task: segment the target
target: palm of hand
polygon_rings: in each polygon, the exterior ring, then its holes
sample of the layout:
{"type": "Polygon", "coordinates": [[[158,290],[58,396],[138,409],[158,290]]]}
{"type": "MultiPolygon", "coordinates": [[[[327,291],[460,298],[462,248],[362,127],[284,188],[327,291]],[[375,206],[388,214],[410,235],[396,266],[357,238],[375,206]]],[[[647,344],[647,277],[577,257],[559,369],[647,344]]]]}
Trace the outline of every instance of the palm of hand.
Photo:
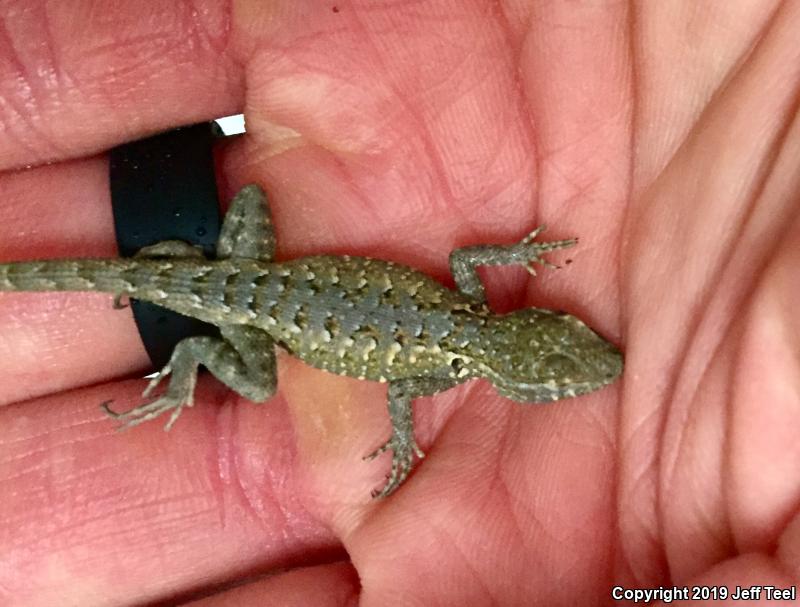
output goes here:
{"type": "MultiPolygon", "coordinates": [[[[371,9],[290,5],[265,15],[253,2],[228,15],[211,13],[186,20],[169,7],[158,20],[130,13],[89,28],[89,35],[75,40],[72,22],[51,14],[49,28],[34,27],[13,13],[8,28],[40,41],[47,30],[61,51],[52,64],[86,92],[51,104],[52,81],[38,80],[36,45],[15,47],[40,102],[0,116],[13,136],[0,143],[0,161],[5,168],[84,156],[147,132],[246,108],[249,136],[224,150],[224,174],[233,185],[256,179],[270,187],[282,257],[322,252],[376,254],[414,265],[444,279],[448,249],[470,242],[516,239],[536,223],[548,223],[551,237],[581,236],[570,269],[546,273],[530,284],[536,295],[511,301],[524,290],[524,272],[487,272],[489,297],[498,309],[529,305],[569,309],[625,346],[625,382],[586,397],[543,407],[517,405],[497,397],[488,385],[476,382],[418,403],[418,438],[429,456],[401,492],[382,503],[368,500],[388,462],[360,462],[387,430],[382,387],[329,376],[284,359],[277,398],[259,409],[236,400],[211,382],[201,384],[197,406],[168,436],[155,424],[116,436],[95,405],[108,398],[134,404],[143,385],[134,380],[42,396],[127,373],[145,364],[131,321],[102,298],[19,294],[0,299],[5,401],[39,398],[1,411],[5,436],[0,440],[1,544],[11,564],[0,573],[9,604],[44,604],[67,590],[85,604],[186,593],[276,567],[337,561],[343,545],[359,577],[364,604],[401,602],[398,593],[421,604],[544,604],[605,602],[611,585],[778,583],[792,570],[796,461],[797,363],[789,269],[797,250],[794,106],[797,9],[787,4],[771,16],[719,13],[658,15],[652,7],[630,16],[622,6],[593,9],[465,6],[461,18],[423,13],[431,7],[371,9]],[[707,29],[728,17],[740,30],[707,29]],[[87,120],[100,110],[103,124],[87,120]],[[144,66],[137,51],[152,54],[144,66]]],[[[104,163],[96,158],[1,175],[3,258],[113,254],[104,163]],[[77,204],[53,207],[56,198],[77,204]]],[[[336,604],[358,591],[351,568],[337,563],[254,582],[236,591],[313,604],[314,592],[336,604]]],[[[12,100],[26,95],[10,64],[0,74],[12,100]]]]}

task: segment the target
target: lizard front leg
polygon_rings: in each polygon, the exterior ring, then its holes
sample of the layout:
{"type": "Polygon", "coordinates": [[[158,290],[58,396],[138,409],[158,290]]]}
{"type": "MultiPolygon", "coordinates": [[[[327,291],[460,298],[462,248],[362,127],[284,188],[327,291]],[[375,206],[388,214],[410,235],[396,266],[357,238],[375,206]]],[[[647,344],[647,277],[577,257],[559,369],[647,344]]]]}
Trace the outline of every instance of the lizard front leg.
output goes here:
{"type": "Polygon", "coordinates": [[[533,242],[534,238],[543,231],[544,227],[538,227],[519,242],[511,245],[477,245],[453,250],[450,255],[450,269],[457,286],[461,292],[479,303],[486,303],[485,290],[475,269],[479,266],[500,265],[523,265],[532,275],[536,274],[533,264],[537,263],[547,267],[556,267],[541,257],[544,253],[573,246],[577,243],[577,239],[573,239],[545,242],[533,242]]]}
{"type": "Polygon", "coordinates": [[[221,327],[222,338],[203,336],[189,337],[178,343],[168,363],[148,385],[143,394],[146,399],[166,375],[172,375],[167,391],[152,402],[144,404],[124,413],[117,413],[111,410],[108,402],[101,405],[108,415],[123,422],[122,427],[129,428],[155,418],[168,411],[173,411],[165,426],[166,431],[170,429],[185,406],[192,406],[198,366],[202,364],[220,381],[243,397],[255,402],[263,402],[273,395],[277,386],[277,374],[273,340],[262,330],[245,326],[233,325],[221,327]]]}
{"type": "Polygon", "coordinates": [[[414,456],[422,459],[425,455],[415,443],[412,402],[414,398],[434,394],[452,387],[455,383],[448,379],[419,377],[392,381],[389,385],[388,394],[388,408],[392,425],[392,436],[381,446],[364,458],[370,460],[388,450],[392,450],[392,462],[391,471],[383,488],[372,492],[373,498],[383,498],[394,492],[404,481],[412,469],[414,456]]]}

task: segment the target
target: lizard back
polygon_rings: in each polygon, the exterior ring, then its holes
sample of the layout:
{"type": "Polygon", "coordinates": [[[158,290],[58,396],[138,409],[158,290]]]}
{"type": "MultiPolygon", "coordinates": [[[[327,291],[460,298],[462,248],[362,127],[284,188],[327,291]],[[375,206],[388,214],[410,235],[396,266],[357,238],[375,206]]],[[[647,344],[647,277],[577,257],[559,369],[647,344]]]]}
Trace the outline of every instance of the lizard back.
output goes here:
{"type": "Polygon", "coordinates": [[[406,377],[423,369],[443,373],[449,370],[450,352],[477,336],[479,327],[488,311],[484,306],[472,302],[459,292],[449,289],[427,275],[406,266],[371,258],[344,256],[313,256],[275,264],[266,264],[267,273],[254,293],[253,308],[257,315],[253,323],[263,327],[286,349],[310,365],[340,374],[381,381],[406,377]]]}

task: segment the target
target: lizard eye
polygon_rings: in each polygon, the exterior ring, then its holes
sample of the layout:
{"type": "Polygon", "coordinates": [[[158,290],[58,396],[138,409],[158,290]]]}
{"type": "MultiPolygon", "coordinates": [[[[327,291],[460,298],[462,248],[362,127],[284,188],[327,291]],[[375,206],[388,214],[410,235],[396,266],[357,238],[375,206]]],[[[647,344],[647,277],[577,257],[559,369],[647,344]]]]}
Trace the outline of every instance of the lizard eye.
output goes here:
{"type": "Polygon", "coordinates": [[[549,377],[557,378],[575,376],[580,374],[580,370],[573,359],[562,354],[552,354],[546,357],[544,368],[540,371],[549,377]]]}

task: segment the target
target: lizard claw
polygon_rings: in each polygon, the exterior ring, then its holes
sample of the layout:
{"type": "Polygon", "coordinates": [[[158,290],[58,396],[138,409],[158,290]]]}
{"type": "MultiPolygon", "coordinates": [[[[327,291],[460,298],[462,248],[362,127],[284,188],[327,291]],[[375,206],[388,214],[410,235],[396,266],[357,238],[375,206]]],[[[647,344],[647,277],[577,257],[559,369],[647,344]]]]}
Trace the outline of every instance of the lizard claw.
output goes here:
{"type": "Polygon", "coordinates": [[[169,363],[161,369],[156,376],[152,378],[145,389],[142,394],[143,397],[146,398],[150,395],[155,387],[160,383],[162,379],[168,376],[172,371],[171,365],[169,363]]]}
{"type": "Polygon", "coordinates": [[[561,266],[548,261],[538,256],[536,256],[528,260],[528,262],[524,267],[531,276],[537,276],[536,270],[534,266],[537,263],[546,268],[551,269],[560,269],[561,266]]]}
{"type": "Polygon", "coordinates": [[[540,234],[546,230],[546,225],[541,225],[533,230],[526,236],[522,239],[521,244],[528,244],[536,238],[540,234]]]}
{"type": "Polygon", "coordinates": [[[128,303],[123,304],[122,301],[123,297],[129,297],[126,293],[122,292],[115,295],[113,301],[112,307],[116,310],[120,310],[129,307],[130,304],[128,303]]]}

